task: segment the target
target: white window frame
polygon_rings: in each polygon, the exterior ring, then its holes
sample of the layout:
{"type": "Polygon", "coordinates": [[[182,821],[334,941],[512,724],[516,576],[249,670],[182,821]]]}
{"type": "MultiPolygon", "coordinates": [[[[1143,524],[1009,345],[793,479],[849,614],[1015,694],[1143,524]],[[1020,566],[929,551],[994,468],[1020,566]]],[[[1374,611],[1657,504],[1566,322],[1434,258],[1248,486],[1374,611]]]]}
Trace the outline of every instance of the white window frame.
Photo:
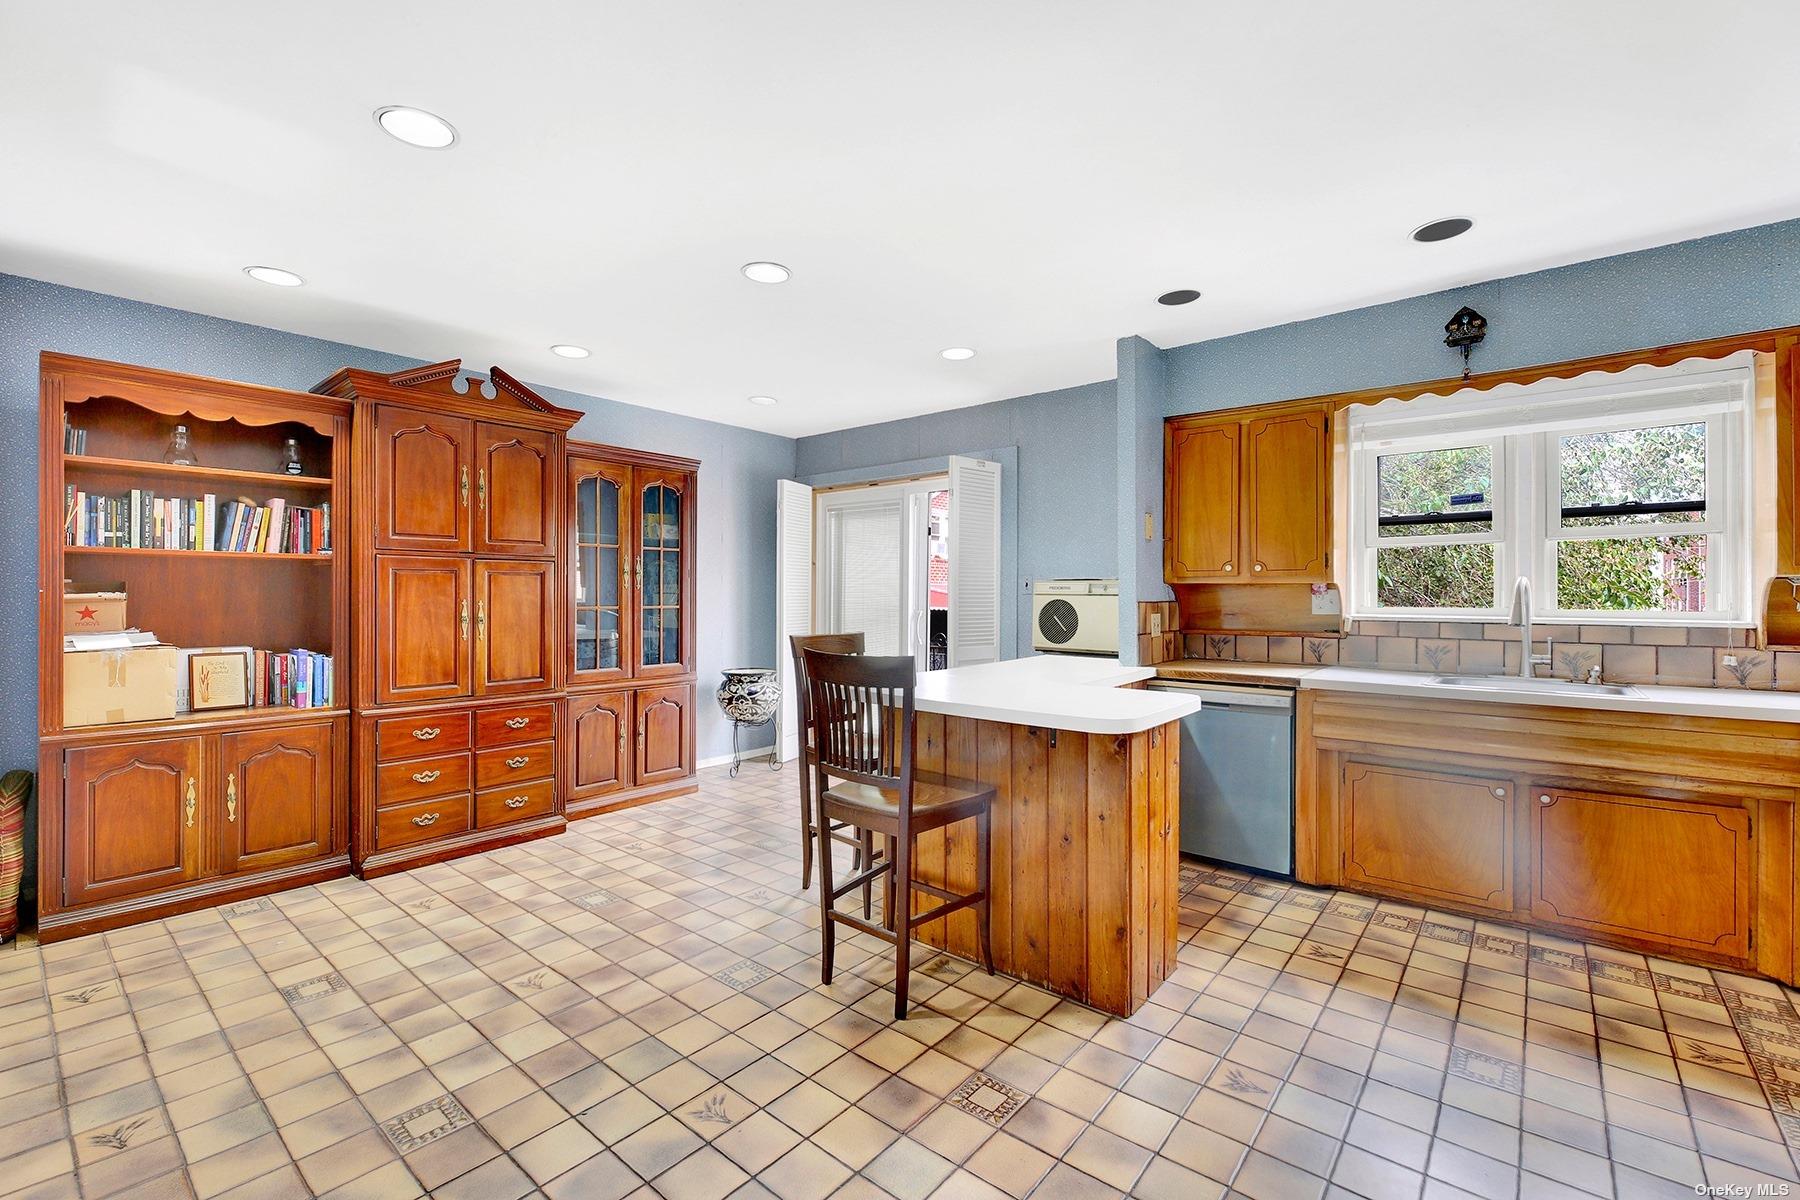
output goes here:
{"type": "Polygon", "coordinates": [[[1523,574],[1532,584],[1535,622],[1598,625],[1741,626],[1751,624],[1753,384],[1750,367],[1713,365],[1627,381],[1517,388],[1504,402],[1485,392],[1388,402],[1349,414],[1350,551],[1346,583],[1349,616],[1353,619],[1504,621],[1514,580],[1523,574]],[[1615,525],[1561,529],[1560,439],[1566,436],[1701,422],[1707,426],[1706,521],[1697,523],[1615,525]],[[1557,544],[1563,540],[1703,534],[1709,538],[1705,612],[1677,613],[1648,610],[1567,610],[1556,607],[1557,544]],[[1493,446],[1493,532],[1379,538],[1378,458],[1385,455],[1478,446],[1493,446]],[[1495,596],[1486,608],[1397,608],[1375,604],[1377,547],[1486,542],[1495,544],[1495,596]]]}

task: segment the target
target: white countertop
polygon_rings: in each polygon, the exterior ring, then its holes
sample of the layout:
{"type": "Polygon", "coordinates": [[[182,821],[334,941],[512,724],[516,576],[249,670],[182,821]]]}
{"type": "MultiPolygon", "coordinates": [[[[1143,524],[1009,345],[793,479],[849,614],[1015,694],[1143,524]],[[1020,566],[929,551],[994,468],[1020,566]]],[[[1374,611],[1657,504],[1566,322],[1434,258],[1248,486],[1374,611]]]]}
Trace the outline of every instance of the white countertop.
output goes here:
{"type": "Polygon", "coordinates": [[[1095,734],[1127,734],[1141,732],[1197,712],[1201,707],[1200,697],[1175,693],[1123,689],[1125,685],[1154,678],[1155,668],[1128,667],[1115,658],[1041,655],[1026,658],[919,674],[914,702],[918,711],[983,720],[1095,734]]]}
{"type": "Polygon", "coordinates": [[[1537,691],[1438,684],[1430,674],[1368,668],[1330,667],[1308,673],[1299,679],[1300,688],[1530,705],[1800,723],[1800,694],[1768,690],[1632,685],[1632,695],[1609,695],[1599,691],[1537,691]]]}

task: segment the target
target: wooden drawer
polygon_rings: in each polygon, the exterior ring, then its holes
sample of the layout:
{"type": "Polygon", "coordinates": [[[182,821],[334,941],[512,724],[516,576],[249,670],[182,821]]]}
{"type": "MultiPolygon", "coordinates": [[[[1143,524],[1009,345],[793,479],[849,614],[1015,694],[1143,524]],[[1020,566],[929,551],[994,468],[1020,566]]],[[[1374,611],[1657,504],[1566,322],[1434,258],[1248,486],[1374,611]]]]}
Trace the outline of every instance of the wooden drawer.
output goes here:
{"type": "Polygon", "coordinates": [[[466,749],[470,746],[471,723],[468,711],[454,711],[425,716],[387,719],[377,722],[377,758],[384,761],[466,749]]]}
{"type": "Polygon", "coordinates": [[[555,708],[553,704],[542,703],[484,710],[476,714],[475,725],[476,745],[486,747],[538,741],[555,735],[555,708]]]}
{"type": "Polygon", "coordinates": [[[385,764],[377,766],[376,802],[378,807],[436,796],[468,791],[470,787],[470,757],[466,752],[385,764]]]}
{"type": "Polygon", "coordinates": [[[379,809],[376,815],[376,849],[388,849],[467,831],[472,827],[472,804],[470,795],[466,792],[458,795],[442,797],[379,809]]]}
{"type": "Polygon", "coordinates": [[[485,829],[550,813],[553,809],[554,783],[550,779],[533,783],[488,789],[477,793],[475,800],[477,828],[485,829]]]}
{"type": "Polygon", "coordinates": [[[475,753],[475,787],[480,788],[507,785],[552,777],[555,772],[555,743],[550,740],[526,745],[493,747],[475,753]]]}

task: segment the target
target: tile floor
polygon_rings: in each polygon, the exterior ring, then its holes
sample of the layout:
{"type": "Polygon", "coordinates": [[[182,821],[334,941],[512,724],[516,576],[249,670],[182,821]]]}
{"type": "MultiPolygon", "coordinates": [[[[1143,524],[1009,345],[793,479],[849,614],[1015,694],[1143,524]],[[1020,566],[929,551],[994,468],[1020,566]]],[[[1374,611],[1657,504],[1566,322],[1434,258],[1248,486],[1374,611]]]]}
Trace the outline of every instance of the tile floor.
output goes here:
{"type": "Polygon", "coordinates": [[[1180,971],[1132,1021],[1116,1021],[922,950],[912,1020],[892,1023],[887,947],[866,938],[840,943],[838,983],[818,986],[816,912],[797,886],[793,775],[749,768],[738,782],[708,772],[698,796],[579,823],[565,836],[370,883],[350,879],[77,941],[0,952],[0,1194],[36,1197],[551,1197],[561,1200],[874,1197],[1215,1198],[1691,1197],[1697,1188],[1795,1181],[1791,1146],[1800,1146],[1800,1023],[1789,992],[1770,984],[1399,906],[1185,866],[1180,971]]]}

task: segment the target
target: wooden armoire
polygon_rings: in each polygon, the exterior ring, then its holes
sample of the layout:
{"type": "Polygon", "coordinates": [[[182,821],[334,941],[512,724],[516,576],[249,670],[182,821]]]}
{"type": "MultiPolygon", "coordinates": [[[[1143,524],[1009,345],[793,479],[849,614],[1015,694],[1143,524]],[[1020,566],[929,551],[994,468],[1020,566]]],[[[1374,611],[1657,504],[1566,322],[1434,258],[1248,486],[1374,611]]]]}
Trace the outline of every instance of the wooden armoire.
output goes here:
{"type": "Polygon", "coordinates": [[[557,779],[563,687],[560,586],[564,551],[564,439],[580,413],[556,407],[495,367],[486,384],[462,378],[459,359],[391,374],[345,369],[314,388],[354,402],[353,513],[347,539],[357,618],[353,677],[355,810],[350,849],[357,871],[367,877],[557,832],[565,827],[557,779]]]}

